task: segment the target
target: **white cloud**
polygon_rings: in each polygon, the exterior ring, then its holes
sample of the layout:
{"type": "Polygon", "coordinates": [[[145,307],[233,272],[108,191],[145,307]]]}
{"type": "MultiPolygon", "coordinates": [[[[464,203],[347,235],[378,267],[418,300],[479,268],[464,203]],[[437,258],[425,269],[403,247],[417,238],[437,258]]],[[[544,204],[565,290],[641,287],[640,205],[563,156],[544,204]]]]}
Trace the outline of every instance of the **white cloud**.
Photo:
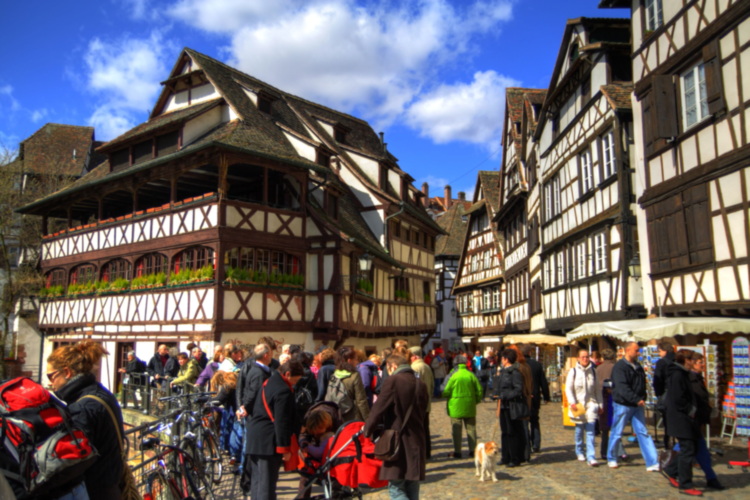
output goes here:
{"type": "Polygon", "coordinates": [[[421,96],[409,108],[406,113],[406,121],[408,125],[419,131],[421,136],[428,137],[438,144],[458,140],[484,145],[490,150],[496,149],[502,126],[505,95],[505,87],[518,86],[520,82],[492,71],[476,72],[471,83],[444,84],[421,96]]]}
{"type": "Polygon", "coordinates": [[[511,19],[513,0],[450,1],[446,0],[278,0],[271,2],[264,0],[179,0],[170,10],[171,15],[199,29],[225,34],[231,40],[228,48],[229,64],[284,90],[338,109],[362,115],[373,122],[376,128],[386,127],[405,112],[413,101],[438,78],[442,69],[455,66],[460,57],[470,57],[477,36],[497,33],[501,23],[511,19]]]}
{"type": "Polygon", "coordinates": [[[17,99],[13,95],[13,89],[12,85],[7,85],[0,86],[0,96],[5,96],[9,105],[10,111],[16,111],[20,110],[21,106],[17,99]]]}
{"type": "Polygon", "coordinates": [[[151,0],[124,0],[125,6],[130,12],[130,17],[136,20],[155,19],[158,17],[158,11],[151,4],[151,0]]]}
{"type": "Polygon", "coordinates": [[[96,38],[90,42],[84,58],[87,70],[86,85],[91,92],[99,95],[99,104],[88,121],[96,127],[98,137],[110,139],[131,128],[135,123],[140,122],[153,105],[160,89],[159,83],[169,72],[169,63],[174,57],[178,49],[164,39],[161,33],[153,32],[148,38],[138,39],[127,37],[114,41],[106,41],[96,38]]]}
{"type": "Polygon", "coordinates": [[[43,109],[33,110],[31,113],[31,121],[34,123],[38,123],[45,119],[48,115],[49,113],[47,109],[45,108],[41,108],[43,109]]]}

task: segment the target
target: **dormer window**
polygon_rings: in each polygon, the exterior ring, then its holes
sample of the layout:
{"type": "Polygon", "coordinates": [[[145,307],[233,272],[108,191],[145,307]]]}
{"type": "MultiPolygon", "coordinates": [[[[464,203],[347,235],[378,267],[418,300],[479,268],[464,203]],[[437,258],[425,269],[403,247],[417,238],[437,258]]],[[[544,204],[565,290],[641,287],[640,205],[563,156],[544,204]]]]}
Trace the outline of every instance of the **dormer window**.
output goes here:
{"type": "Polygon", "coordinates": [[[338,214],[339,198],[334,194],[329,192],[327,194],[326,211],[327,215],[334,219],[338,219],[338,214]]]}
{"type": "Polygon", "coordinates": [[[318,148],[316,152],[316,163],[322,166],[328,167],[330,166],[331,154],[318,148]]]}
{"type": "Polygon", "coordinates": [[[334,137],[335,141],[341,144],[345,144],[346,140],[347,132],[345,128],[339,125],[338,125],[334,127],[334,137]]]}
{"type": "Polygon", "coordinates": [[[258,108],[261,112],[269,114],[271,113],[271,107],[272,103],[271,99],[266,96],[262,94],[258,94],[258,108]]]}

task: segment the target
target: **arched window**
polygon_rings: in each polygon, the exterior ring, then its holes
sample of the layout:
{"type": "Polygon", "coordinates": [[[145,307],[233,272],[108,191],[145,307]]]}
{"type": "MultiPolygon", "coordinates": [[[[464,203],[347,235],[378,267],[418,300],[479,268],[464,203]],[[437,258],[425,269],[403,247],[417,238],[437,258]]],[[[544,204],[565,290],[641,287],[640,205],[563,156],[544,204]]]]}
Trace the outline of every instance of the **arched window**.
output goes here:
{"type": "Polygon", "coordinates": [[[95,265],[91,264],[82,264],[73,269],[70,275],[70,284],[76,284],[80,285],[96,281],[97,277],[95,265]]]}
{"type": "Polygon", "coordinates": [[[167,273],[168,269],[168,261],[166,256],[158,253],[151,253],[143,256],[138,259],[135,264],[134,277],[139,277],[162,273],[167,273]]]}
{"type": "Polygon", "coordinates": [[[45,277],[45,284],[47,288],[54,286],[60,286],[64,287],[66,283],[66,273],[64,269],[57,268],[59,269],[54,269],[48,272],[45,277]]]}
{"type": "Polygon", "coordinates": [[[175,273],[185,269],[196,270],[206,266],[214,266],[214,252],[212,248],[206,247],[192,247],[182,251],[176,255],[173,261],[173,272],[175,273]]]}
{"type": "Polygon", "coordinates": [[[102,267],[101,276],[102,281],[111,282],[120,279],[131,280],[131,267],[130,263],[123,259],[115,259],[108,262],[102,267]]]}

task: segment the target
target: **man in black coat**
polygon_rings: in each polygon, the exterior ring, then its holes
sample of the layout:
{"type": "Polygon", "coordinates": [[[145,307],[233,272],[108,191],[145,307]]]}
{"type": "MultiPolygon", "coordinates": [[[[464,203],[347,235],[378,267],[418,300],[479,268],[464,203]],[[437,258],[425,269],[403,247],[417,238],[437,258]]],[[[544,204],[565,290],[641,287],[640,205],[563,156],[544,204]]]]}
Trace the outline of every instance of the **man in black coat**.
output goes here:
{"type": "Polygon", "coordinates": [[[365,425],[365,436],[373,436],[378,428],[399,430],[400,446],[398,455],[391,461],[384,461],[379,479],[389,481],[389,490],[391,498],[406,498],[415,499],[419,497],[419,482],[425,480],[426,440],[424,421],[428,402],[427,385],[419,379],[409,365],[409,361],[400,355],[395,354],[388,357],[386,361],[389,377],[383,381],[380,395],[374,404],[365,425]],[[410,406],[412,409],[406,421],[410,406]]]}
{"type": "Polygon", "coordinates": [[[147,381],[147,370],[146,363],[137,358],[134,351],[127,352],[127,362],[126,366],[118,369],[119,372],[127,375],[127,381],[123,380],[123,389],[125,396],[125,408],[127,405],[128,394],[133,398],[135,408],[139,409],[139,399],[143,398],[143,388],[147,381]],[[136,397],[137,390],[139,397],[136,397]]]}
{"type": "Polygon", "coordinates": [[[521,351],[525,358],[532,374],[532,402],[528,433],[532,452],[539,452],[541,444],[541,436],[539,420],[539,415],[542,398],[548,403],[550,400],[549,387],[543,367],[537,360],[532,357],[533,349],[531,345],[526,344],[521,346],[521,351]]]}
{"type": "Polygon", "coordinates": [[[690,379],[689,368],[690,370],[689,360],[692,353],[686,349],[681,349],[676,353],[674,361],[668,368],[668,375],[666,405],[666,415],[669,426],[669,434],[678,439],[680,448],[678,458],[671,461],[663,471],[673,485],[673,480],[678,477],[680,491],[689,495],[700,496],[701,492],[695,489],[692,479],[693,462],[695,458],[699,436],[699,428],[695,419],[698,408],[690,379]]]}
{"type": "Polygon", "coordinates": [[[674,341],[671,339],[664,339],[657,345],[660,358],[654,367],[653,384],[654,392],[657,399],[656,409],[660,412],[664,423],[664,437],[663,441],[665,449],[669,449],[669,436],[667,425],[665,401],[667,383],[669,366],[673,363],[675,358],[674,345],[674,341]]]}
{"type": "Polygon", "coordinates": [[[267,381],[263,383],[255,401],[251,419],[248,425],[248,435],[253,437],[247,441],[252,480],[250,497],[254,500],[275,500],[279,470],[283,462],[291,459],[291,443],[292,435],[299,431],[292,388],[304,373],[303,365],[298,361],[290,360],[279,367],[279,371],[273,371],[267,381]]]}
{"type": "Polygon", "coordinates": [[[149,375],[153,378],[156,385],[161,386],[167,378],[176,376],[179,370],[179,364],[169,355],[169,348],[163,344],[158,347],[157,351],[149,362],[147,368],[149,375]]]}
{"type": "Polygon", "coordinates": [[[249,432],[249,428],[253,415],[256,400],[264,382],[270,377],[273,370],[269,367],[273,353],[266,344],[262,343],[255,346],[252,357],[245,362],[239,373],[236,393],[237,401],[237,419],[245,419],[245,428],[246,426],[244,449],[245,458],[240,485],[246,495],[250,495],[251,483],[251,469],[249,455],[249,444],[253,437],[249,432]]]}

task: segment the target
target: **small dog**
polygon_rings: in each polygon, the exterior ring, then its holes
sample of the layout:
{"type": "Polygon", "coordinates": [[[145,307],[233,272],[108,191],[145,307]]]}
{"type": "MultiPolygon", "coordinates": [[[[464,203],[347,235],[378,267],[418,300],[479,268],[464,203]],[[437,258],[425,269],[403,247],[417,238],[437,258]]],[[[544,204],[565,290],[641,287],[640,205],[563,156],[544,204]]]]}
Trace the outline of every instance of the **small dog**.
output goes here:
{"type": "Polygon", "coordinates": [[[494,483],[498,481],[495,474],[495,469],[499,454],[499,448],[495,442],[491,441],[483,443],[479,443],[475,450],[474,456],[476,471],[476,476],[480,477],[480,482],[484,482],[485,478],[485,475],[490,475],[494,483]]]}

